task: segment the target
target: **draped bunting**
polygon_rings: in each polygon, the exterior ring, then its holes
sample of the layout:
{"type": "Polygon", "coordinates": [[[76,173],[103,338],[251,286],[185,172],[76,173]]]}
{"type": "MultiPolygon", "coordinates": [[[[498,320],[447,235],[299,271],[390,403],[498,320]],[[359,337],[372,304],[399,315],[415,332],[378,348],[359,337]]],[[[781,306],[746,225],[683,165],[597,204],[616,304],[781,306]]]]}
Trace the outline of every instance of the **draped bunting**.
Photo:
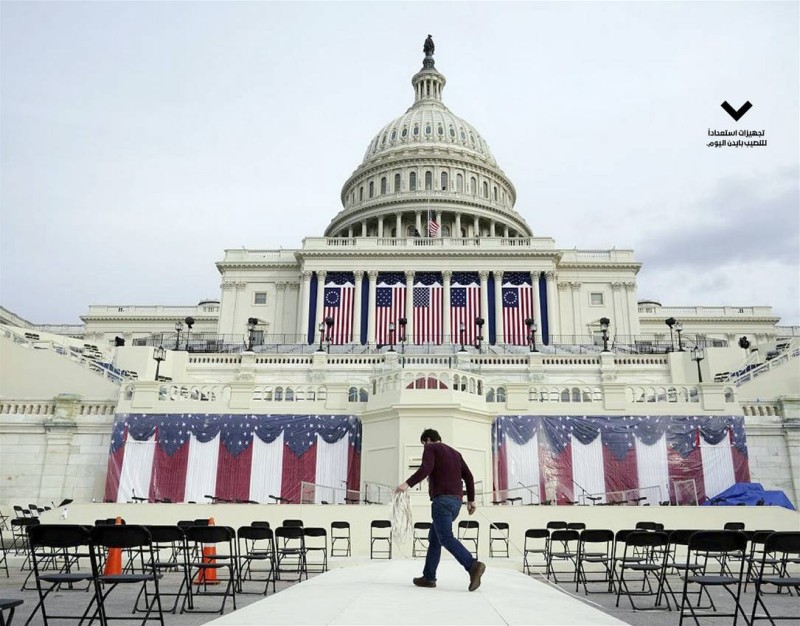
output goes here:
{"type": "MultiPolygon", "coordinates": [[[[650,487],[660,487],[660,498],[675,500],[685,498],[672,489],[676,481],[693,481],[699,503],[736,481],[748,480],[749,474],[744,419],[740,416],[532,416],[498,416],[492,428],[496,490],[512,489],[518,481],[507,461],[507,441],[512,441],[515,447],[523,446],[537,436],[540,445],[531,452],[538,455],[540,501],[556,499],[563,503],[574,501],[586,493],[633,491],[650,487]],[[592,451],[599,436],[602,452],[592,451]],[[715,493],[706,493],[706,483],[715,493]]],[[[641,494],[656,505],[655,489],[653,493],[641,494]]]]}
{"type": "Polygon", "coordinates": [[[300,501],[300,481],[314,482],[318,479],[334,482],[330,487],[358,490],[360,481],[361,422],[353,415],[123,414],[118,414],[112,433],[105,494],[105,500],[124,501],[135,495],[153,500],[167,498],[176,502],[212,495],[231,500],[254,500],[253,494],[265,501],[265,482],[271,486],[268,495],[279,495],[292,501],[300,501]],[[350,452],[345,452],[338,444],[346,437],[350,452]],[[280,477],[280,489],[276,489],[275,475],[277,469],[280,477]]]}

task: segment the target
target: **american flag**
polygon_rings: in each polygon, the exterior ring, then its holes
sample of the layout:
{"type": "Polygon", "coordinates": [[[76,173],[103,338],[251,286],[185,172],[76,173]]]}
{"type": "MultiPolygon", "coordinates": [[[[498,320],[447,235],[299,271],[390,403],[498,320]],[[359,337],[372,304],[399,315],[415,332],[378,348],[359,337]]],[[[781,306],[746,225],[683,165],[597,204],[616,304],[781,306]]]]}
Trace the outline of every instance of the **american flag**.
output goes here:
{"type": "Polygon", "coordinates": [[[480,316],[480,288],[478,280],[478,274],[473,272],[456,272],[452,275],[450,291],[450,308],[451,343],[461,343],[460,324],[464,323],[465,329],[464,342],[468,344],[474,344],[478,333],[475,323],[475,319],[480,316]]]}
{"type": "Polygon", "coordinates": [[[437,272],[430,272],[426,273],[416,273],[413,296],[413,344],[442,344],[442,298],[443,290],[441,274],[437,272]]]}
{"type": "Polygon", "coordinates": [[[323,319],[331,317],[334,323],[330,331],[332,344],[342,344],[349,343],[352,338],[353,306],[355,289],[354,284],[354,277],[352,272],[329,272],[326,277],[323,299],[323,319]]]}
{"type": "Polygon", "coordinates": [[[432,237],[437,237],[439,230],[439,225],[433,218],[433,213],[429,208],[428,213],[428,223],[427,227],[429,236],[432,237]]]}
{"type": "Polygon", "coordinates": [[[378,274],[376,292],[376,343],[382,345],[398,343],[399,335],[399,318],[405,317],[406,286],[404,274],[399,272],[386,272],[378,274]],[[394,334],[390,333],[389,324],[394,322],[396,330],[394,334]]]}
{"type": "Polygon", "coordinates": [[[533,297],[530,274],[525,272],[505,272],[503,279],[502,294],[503,327],[505,343],[515,345],[528,345],[528,330],[524,320],[530,318],[535,319],[533,307],[533,297]]]}

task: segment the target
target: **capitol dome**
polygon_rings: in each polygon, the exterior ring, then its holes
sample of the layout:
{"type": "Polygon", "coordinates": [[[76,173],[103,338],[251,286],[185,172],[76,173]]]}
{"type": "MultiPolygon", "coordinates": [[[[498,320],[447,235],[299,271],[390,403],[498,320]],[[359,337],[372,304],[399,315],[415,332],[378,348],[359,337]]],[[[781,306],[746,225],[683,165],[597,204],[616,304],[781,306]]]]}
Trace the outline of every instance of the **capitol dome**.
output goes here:
{"type": "Polygon", "coordinates": [[[417,236],[447,238],[472,237],[530,237],[532,233],[526,222],[515,210],[516,189],[497,164],[487,143],[473,126],[450,111],[441,98],[446,79],[435,67],[432,41],[428,40],[422,69],[411,78],[415,101],[404,114],[385,125],[369,143],[362,162],[345,183],[341,195],[343,210],[332,220],[325,233],[328,237],[358,237],[401,238],[417,236]]]}

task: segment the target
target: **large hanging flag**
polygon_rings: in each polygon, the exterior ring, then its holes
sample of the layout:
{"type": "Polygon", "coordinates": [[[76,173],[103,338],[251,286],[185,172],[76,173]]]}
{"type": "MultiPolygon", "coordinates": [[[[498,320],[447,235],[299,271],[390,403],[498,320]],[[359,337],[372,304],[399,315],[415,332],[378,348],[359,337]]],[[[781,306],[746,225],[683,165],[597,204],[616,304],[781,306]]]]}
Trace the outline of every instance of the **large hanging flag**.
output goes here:
{"type": "Polygon", "coordinates": [[[428,220],[427,229],[429,237],[434,237],[438,236],[440,226],[435,220],[432,211],[429,207],[428,212],[428,220]]]}
{"type": "Polygon", "coordinates": [[[437,272],[417,272],[415,278],[413,296],[413,323],[412,328],[414,344],[442,344],[442,299],[443,289],[441,273],[437,272]]]}
{"type": "Polygon", "coordinates": [[[526,319],[532,318],[538,322],[534,316],[533,297],[533,288],[531,284],[531,277],[529,272],[505,272],[503,276],[502,288],[503,331],[506,344],[519,345],[528,345],[528,330],[525,323],[526,319]]]}
{"type": "Polygon", "coordinates": [[[480,317],[480,290],[478,272],[454,272],[451,279],[450,294],[450,315],[451,343],[456,344],[461,343],[462,339],[460,332],[461,324],[464,323],[464,344],[474,344],[478,333],[478,329],[475,323],[476,318],[480,317]]]}
{"type": "Polygon", "coordinates": [[[353,272],[327,272],[323,298],[323,319],[329,317],[333,319],[333,325],[330,330],[332,344],[343,344],[348,343],[352,340],[353,307],[355,291],[354,276],[353,272]]]}
{"type": "Polygon", "coordinates": [[[380,272],[377,277],[376,296],[375,332],[377,345],[397,344],[399,337],[399,319],[405,316],[406,304],[406,296],[405,275],[401,272],[380,272]],[[395,332],[390,332],[390,324],[394,324],[395,332]]]}

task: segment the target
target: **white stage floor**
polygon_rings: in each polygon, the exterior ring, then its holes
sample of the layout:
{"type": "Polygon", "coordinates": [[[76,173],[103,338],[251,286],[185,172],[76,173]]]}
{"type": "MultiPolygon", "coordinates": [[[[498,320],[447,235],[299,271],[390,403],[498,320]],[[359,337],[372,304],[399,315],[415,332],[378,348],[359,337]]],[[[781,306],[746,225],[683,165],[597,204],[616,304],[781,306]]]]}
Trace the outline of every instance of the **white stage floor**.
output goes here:
{"type": "Polygon", "coordinates": [[[372,562],[333,570],[210,622],[215,625],[308,624],[438,624],[591,625],[619,625],[625,623],[565,593],[551,585],[510,569],[488,565],[480,589],[468,593],[468,574],[454,561],[443,557],[438,573],[437,588],[417,588],[412,583],[412,578],[421,575],[422,560],[394,560],[381,563],[372,562]]]}

